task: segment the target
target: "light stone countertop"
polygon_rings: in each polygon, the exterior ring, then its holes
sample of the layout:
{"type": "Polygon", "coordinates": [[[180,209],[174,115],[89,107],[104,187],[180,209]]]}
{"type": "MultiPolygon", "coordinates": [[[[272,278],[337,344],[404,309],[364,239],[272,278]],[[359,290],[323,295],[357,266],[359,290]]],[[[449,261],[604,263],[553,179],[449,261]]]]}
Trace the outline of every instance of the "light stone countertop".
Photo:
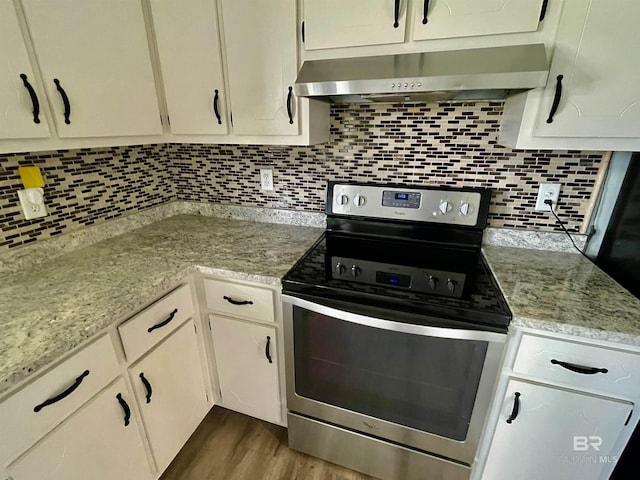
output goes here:
{"type": "Polygon", "coordinates": [[[2,333],[0,340],[0,394],[25,378],[112,324],[135,312],[176,284],[189,273],[198,272],[277,285],[284,274],[319,237],[323,230],[318,228],[282,225],[189,215],[178,215],[75,251],[18,272],[0,276],[0,318],[2,333]]]}
{"type": "Polygon", "coordinates": [[[483,251],[513,313],[512,325],[520,326],[631,345],[640,346],[640,301],[632,295],[598,267],[578,254],[485,245],[483,251]]]}

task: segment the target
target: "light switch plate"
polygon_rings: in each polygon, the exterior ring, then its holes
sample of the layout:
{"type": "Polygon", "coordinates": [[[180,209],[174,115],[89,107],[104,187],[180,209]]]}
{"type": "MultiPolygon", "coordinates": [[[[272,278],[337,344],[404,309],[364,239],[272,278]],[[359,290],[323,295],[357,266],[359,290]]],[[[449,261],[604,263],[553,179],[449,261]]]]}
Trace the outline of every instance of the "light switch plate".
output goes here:
{"type": "Polygon", "coordinates": [[[48,216],[44,202],[44,190],[41,188],[30,188],[18,191],[19,200],[26,220],[48,216]]]}

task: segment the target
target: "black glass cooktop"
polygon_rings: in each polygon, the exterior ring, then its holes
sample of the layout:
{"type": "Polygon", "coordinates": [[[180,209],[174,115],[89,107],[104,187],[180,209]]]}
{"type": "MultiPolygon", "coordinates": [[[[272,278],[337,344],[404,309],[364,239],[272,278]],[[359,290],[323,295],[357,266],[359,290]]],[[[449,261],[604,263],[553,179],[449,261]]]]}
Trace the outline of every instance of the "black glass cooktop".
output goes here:
{"type": "Polygon", "coordinates": [[[327,231],[307,253],[283,278],[283,292],[341,302],[350,302],[377,308],[447,319],[492,327],[501,330],[506,329],[511,317],[508,307],[479,249],[472,247],[453,247],[422,241],[386,238],[327,231]]]}

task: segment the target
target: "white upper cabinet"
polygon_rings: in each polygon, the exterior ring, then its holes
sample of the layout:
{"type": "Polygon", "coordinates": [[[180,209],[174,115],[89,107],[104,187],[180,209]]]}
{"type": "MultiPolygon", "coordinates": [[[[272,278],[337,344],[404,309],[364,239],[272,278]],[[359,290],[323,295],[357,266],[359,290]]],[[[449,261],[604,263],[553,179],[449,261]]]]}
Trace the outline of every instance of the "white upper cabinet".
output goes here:
{"type": "Polygon", "coordinates": [[[222,0],[222,10],[233,133],[243,135],[298,135],[300,128],[299,104],[292,90],[297,74],[296,0],[222,0]]]}
{"type": "Polygon", "coordinates": [[[597,1],[575,1],[565,2],[555,43],[547,87],[515,96],[507,100],[500,132],[500,144],[515,148],[564,148],[604,150],[640,150],[640,57],[637,52],[640,48],[640,32],[637,27],[637,20],[640,16],[640,2],[633,0],[612,0],[607,2],[597,1]]]}
{"type": "Polygon", "coordinates": [[[161,134],[162,128],[142,8],[140,0],[22,0],[25,16],[53,114],[58,136],[63,138],[119,136],[161,134]]]}
{"type": "Polygon", "coordinates": [[[36,138],[48,138],[50,134],[46,118],[42,109],[42,104],[46,102],[43,93],[39,90],[23,39],[17,16],[12,0],[0,0],[0,103],[2,111],[0,118],[0,138],[5,139],[36,138]]]}
{"type": "Polygon", "coordinates": [[[640,16],[640,3],[636,0],[613,0],[605,2],[600,1],[568,2],[560,24],[548,84],[543,97],[536,124],[535,134],[541,136],[568,137],[640,137],[640,34],[637,29],[640,16]],[[559,102],[553,116],[556,97],[559,102]]]}
{"type": "Polygon", "coordinates": [[[228,116],[225,111],[226,98],[215,0],[150,0],[152,15],[165,95],[170,119],[170,131],[175,134],[228,134],[228,116]]]}
{"type": "Polygon", "coordinates": [[[413,20],[413,40],[439,39],[485,35],[530,32],[537,30],[540,20],[543,0],[415,0],[414,5],[415,10],[413,20]]]}
{"type": "Polygon", "coordinates": [[[405,31],[407,4],[407,0],[326,0],[304,0],[305,49],[310,50],[356,46],[402,43],[405,39],[405,31]]]}

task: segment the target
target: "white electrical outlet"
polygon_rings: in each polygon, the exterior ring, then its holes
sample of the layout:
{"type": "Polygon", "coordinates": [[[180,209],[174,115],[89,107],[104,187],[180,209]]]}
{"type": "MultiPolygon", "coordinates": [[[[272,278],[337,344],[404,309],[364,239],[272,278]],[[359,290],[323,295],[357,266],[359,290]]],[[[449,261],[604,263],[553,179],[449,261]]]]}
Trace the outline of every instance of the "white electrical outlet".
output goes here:
{"type": "Polygon", "coordinates": [[[539,189],[535,209],[537,211],[550,211],[550,206],[544,203],[545,200],[550,200],[555,210],[557,204],[559,196],[561,185],[560,183],[543,183],[539,185],[539,189]]]}
{"type": "Polygon", "coordinates": [[[48,216],[47,213],[44,202],[44,190],[41,188],[30,188],[18,191],[18,195],[26,220],[48,216]]]}
{"type": "Polygon", "coordinates": [[[274,189],[273,177],[273,173],[272,169],[260,169],[260,174],[261,188],[262,190],[273,191],[274,189]]]}

